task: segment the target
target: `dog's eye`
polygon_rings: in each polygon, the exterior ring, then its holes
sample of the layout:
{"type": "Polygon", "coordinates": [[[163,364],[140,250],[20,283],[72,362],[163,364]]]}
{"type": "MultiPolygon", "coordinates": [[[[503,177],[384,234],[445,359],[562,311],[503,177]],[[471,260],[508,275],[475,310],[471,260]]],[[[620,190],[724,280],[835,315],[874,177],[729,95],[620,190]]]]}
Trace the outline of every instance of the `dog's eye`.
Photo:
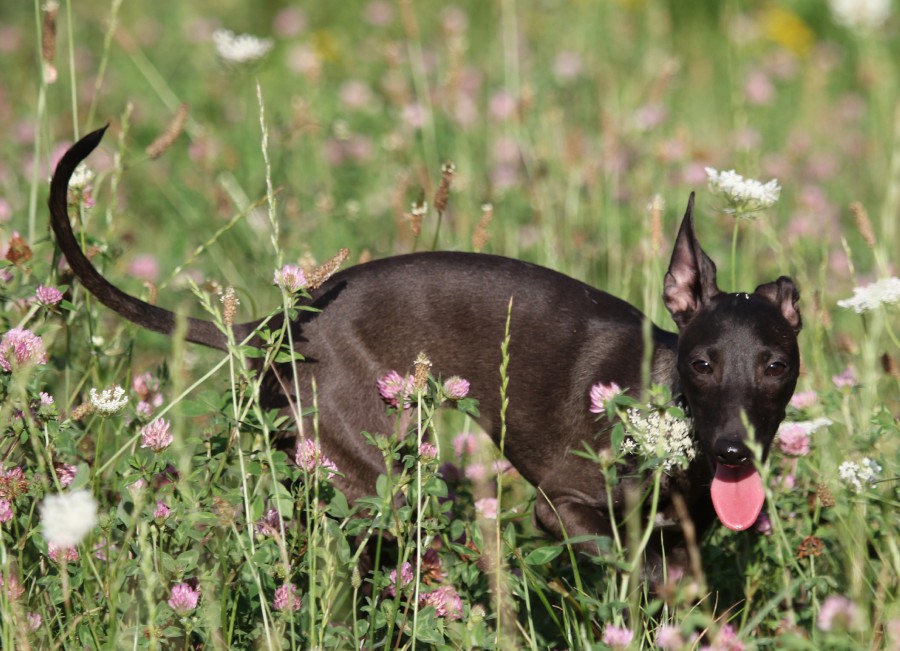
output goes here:
{"type": "Polygon", "coordinates": [[[699,359],[692,362],[691,366],[696,373],[701,374],[708,374],[712,373],[712,367],[706,360],[699,359]]]}
{"type": "Polygon", "coordinates": [[[765,375],[771,377],[780,377],[786,372],[788,367],[785,363],[778,361],[769,364],[765,371],[765,375]]]}

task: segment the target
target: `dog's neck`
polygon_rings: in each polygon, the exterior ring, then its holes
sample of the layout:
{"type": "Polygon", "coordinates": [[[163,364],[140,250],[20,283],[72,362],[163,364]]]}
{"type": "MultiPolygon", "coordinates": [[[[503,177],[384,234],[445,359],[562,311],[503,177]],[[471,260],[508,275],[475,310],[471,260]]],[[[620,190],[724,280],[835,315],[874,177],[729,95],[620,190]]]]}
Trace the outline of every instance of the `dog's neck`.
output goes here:
{"type": "Polygon", "coordinates": [[[681,399],[681,384],[677,369],[677,351],[678,337],[675,333],[659,330],[654,333],[654,349],[651,361],[650,378],[651,384],[669,387],[671,398],[677,402],[681,399]]]}

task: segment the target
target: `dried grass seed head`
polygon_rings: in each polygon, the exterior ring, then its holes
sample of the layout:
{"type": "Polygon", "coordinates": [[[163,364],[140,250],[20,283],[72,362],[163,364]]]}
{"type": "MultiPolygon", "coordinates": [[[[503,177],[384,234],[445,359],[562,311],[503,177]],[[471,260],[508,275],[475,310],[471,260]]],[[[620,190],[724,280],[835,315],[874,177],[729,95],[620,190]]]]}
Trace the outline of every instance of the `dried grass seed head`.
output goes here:
{"type": "Polygon", "coordinates": [[[182,103],[164,132],[159,136],[146,148],[145,152],[150,159],[154,159],[158,158],[169,149],[183,132],[188,114],[188,104],[182,103]]]}
{"type": "Polygon", "coordinates": [[[325,263],[317,267],[307,274],[308,290],[316,289],[323,284],[340,269],[341,265],[348,259],[350,252],[348,248],[341,248],[338,253],[325,263]]]}
{"type": "Polygon", "coordinates": [[[435,195],[434,204],[438,213],[443,213],[446,209],[449,197],[450,188],[453,177],[455,173],[455,167],[452,162],[446,162],[441,169],[441,181],[435,195]]]}
{"type": "Polygon", "coordinates": [[[424,351],[418,354],[414,364],[414,384],[416,389],[423,393],[427,386],[428,376],[432,363],[428,358],[424,351]]]}

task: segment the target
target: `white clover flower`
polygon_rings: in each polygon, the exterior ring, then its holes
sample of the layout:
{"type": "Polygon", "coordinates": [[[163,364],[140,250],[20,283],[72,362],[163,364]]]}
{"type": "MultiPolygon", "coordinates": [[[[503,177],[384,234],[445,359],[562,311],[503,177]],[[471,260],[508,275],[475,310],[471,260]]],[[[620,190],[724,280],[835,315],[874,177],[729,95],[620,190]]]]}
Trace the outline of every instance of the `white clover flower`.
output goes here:
{"type": "Polygon", "coordinates": [[[94,176],[93,171],[84,163],[82,163],[77,166],[72,175],[69,182],[69,189],[78,189],[83,188],[90,184],[94,176]]]}
{"type": "Polygon", "coordinates": [[[266,55],[274,45],[272,39],[264,39],[248,34],[236,34],[229,30],[219,29],[213,33],[212,38],[218,55],[227,63],[242,64],[251,63],[260,59],[266,55]]]}
{"type": "Polygon", "coordinates": [[[840,300],[836,303],[841,307],[851,309],[860,314],[866,311],[875,309],[882,305],[890,305],[900,302],[900,277],[892,277],[882,279],[863,287],[854,287],[853,296],[849,298],[840,300]]]}
{"type": "Polygon", "coordinates": [[[95,410],[103,415],[112,415],[122,410],[127,404],[129,399],[122,387],[117,385],[99,392],[93,388],[90,391],[90,401],[95,410]]]}
{"type": "Polygon", "coordinates": [[[874,487],[876,480],[882,471],[882,467],[876,462],[865,456],[860,462],[848,461],[841,463],[838,469],[839,477],[851,488],[857,493],[861,492],[867,487],[874,487]]]}
{"type": "Polygon", "coordinates": [[[70,492],[47,496],[40,505],[41,519],[43,534],[48,543],[64,548],[71,548],[80,543],[89,532],[96,526],[98,521],[97,512],[98,506],[96,501],[88,490],[78,490],[70,492]]]}
{"type": "Polygon", "coordinates": [[[829,0],[829,7],[835,22],[847,28],[859,31],[871,31],[881,26],[889,18],[892,8],[892,0],[829,0]]]}
{"type": "Polygon", "coordinates": [[[627,453],[637,453],[647,458],[662,458],[664,470],[670,473],[676,466],[683,467],[696,457],[696,445],[691,436],[690,422],[686,419],[676,417],[665,411],[655,410],[649,413],[633,408],[626,411],[629,436],[623,444],[623,450],[627,453]]]}
{"type": "Polygon", "coordinates": [[[708,178],[708,186],[711,192],[720,196],[726,201],[727,205],[725,212],[741,216],[769,208],[779,200],[781,188],[775,178],[764,184],[754,179],[746,179],[732,170],[720,172],[712,168],[705,168],[708,178]]]}

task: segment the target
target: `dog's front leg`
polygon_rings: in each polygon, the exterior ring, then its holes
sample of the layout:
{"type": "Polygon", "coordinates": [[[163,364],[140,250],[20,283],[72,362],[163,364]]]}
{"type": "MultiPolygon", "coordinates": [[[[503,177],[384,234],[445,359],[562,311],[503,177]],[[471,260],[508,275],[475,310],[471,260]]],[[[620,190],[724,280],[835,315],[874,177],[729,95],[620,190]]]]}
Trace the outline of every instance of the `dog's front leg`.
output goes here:
{"type": "MultiPolygon", "coordinates": [[[[564,488],[550,484],[542,484],[537,487],[537,495],[534,511],[534,518],[537,525],[543,530],[562,541],[584,535],[607,536],[612,535],[612,528],[607,513],[607,508],[600,498],[602,485],[595,486],[597,492],[589,492],[568,487],[564,488]]],[[[572,545],[577,551],[595,555],[599,554],[599,548],[595,541],[583,541],[572,545]]]]}

